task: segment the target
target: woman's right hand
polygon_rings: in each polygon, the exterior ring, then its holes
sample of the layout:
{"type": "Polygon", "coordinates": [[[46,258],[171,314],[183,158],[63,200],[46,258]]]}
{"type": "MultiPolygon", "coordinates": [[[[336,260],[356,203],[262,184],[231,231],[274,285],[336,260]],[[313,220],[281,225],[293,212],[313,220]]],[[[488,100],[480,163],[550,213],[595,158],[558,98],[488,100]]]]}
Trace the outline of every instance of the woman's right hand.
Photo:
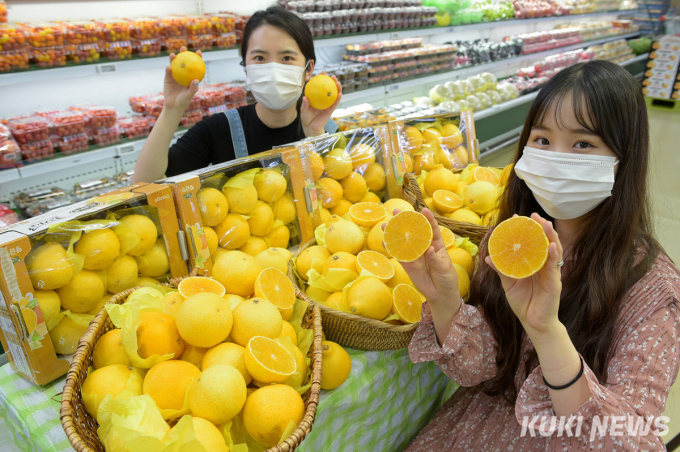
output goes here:
{"type": "MultiPolygon", "coordinates": [[[[413,262],[400,262],[415,286],[427,300],[432,308],[452,308],[456,313],[462,302],[459,290],[457,273],[448,254],[437,223],[430,209],[423,209],[422,213],[428,220],[432,228],[433,234],[432,244],[424,254],[413,262]]],[[[394,210],[394,215],[400,212],[399,208],[394,210]]],[[[386,225],[382,225],[383,231],[386,225]]]]}
{"type": "MultiPolygon", "coordinates": [[[[165,71],[164,86],[164,108],[177,111],[183,114],[188,107],[194,96],[198,91],[199,80],[193,80],[189,87],[183,86],[176,82],[172,76],[171,66],[167,66],[165,71]]],[[[177,57],[173,52],[169,57],[170,63],[177,57]]],[[[186,47],[181,47],[180,53],[186,51],[186,47]]],[[[200,50],[195,53],[202,57],[201,51],[200,50]]]]}

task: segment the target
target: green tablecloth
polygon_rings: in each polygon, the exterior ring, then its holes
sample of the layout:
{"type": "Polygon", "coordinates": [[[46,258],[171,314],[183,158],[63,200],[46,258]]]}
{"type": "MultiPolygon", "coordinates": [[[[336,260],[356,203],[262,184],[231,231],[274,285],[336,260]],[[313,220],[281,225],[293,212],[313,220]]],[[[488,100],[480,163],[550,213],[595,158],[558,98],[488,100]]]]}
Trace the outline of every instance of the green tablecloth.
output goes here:
{"type": "MultiPolygon", "coordinates": [[[[369,352],[347,349],[352,359],[352,373],[344,385],[332,391],[322,391],[313,430],[297,450],[301,452],[312,452],[324,450],[361,451],[401,451],[433,416],[441,405],[458,388],[432,363],[412,364],[406,349],[386,352],[369,352]]],[[[14,436],[14,441],[21,450],[28,452],[59,452],[72,450],[59,421],[59,396],[64,384],[65,377],[43,387],[33,385],[16,374],[8,364],[0,367],[0,414],[14,436]]]]}

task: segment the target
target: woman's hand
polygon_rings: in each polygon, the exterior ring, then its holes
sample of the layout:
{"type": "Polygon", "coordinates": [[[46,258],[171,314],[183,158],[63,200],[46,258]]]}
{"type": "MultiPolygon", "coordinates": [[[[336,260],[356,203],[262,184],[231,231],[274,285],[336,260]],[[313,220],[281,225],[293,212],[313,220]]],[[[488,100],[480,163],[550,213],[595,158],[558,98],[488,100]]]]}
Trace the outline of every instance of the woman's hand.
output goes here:
{"type": "Polygon", "coordinates": [[[561,290],[561,271],[557,264],[563,260],[563,249],[552,223],[542,218],[535,212],[531,217],[543,227],[549,241],[549,255],[547,261],[542,269],[530,277],[522,279],[516,279],[508,277],[499,272],[488,255],[485,262],[492,267],[500,277],[502,285],[511,308],[521,322],[530,338],[534,340],[547,333],[559,325],[558,312],[561,290]]]}
{"type": "MultiPolygon", "coordinates": [[[[429,209],[423,209],[422,213],[428,220],[432,228],[433,234],[432,244],[424,254],[413,262],[400,262],[416,288],[422,293],[433,309],[445,307],[455,315],[462,302],[459,290],[457,273],[448,254],[437,223],[429,209]]],[[[394,215],[400,212],[399,208],[394,210],[394,215]]],[[[386,225],[382,225],[383,231],[386,225]]]]}
{"type": "MultiPolygon", "coordinates": [[[[199,80],[193,80],[189,87],[183,86],[176,82],[172,76],[171,67],[167,66],[165,71],[164,86],[164,109],[173,110],[183,114],[192,100],[194,95],[198,92],[198,88],[199,80]]],[[[176,56],[173,52],[169,57],[171,64],[176,56]]],[[[186,51],[186,47],[181,47],[180,53],[186,51]]],[[[202,57],[202,55],[200,50],[195,53],[202,57]]]]}
{"type": "Polygon", "coordinates": [[[311,106],[308,98],[304,95],[300,112],[301,122],[305,136],[306,137],[313,137],[321,135],[325,133],[324,127],[331,118],[332,113],[334,112],[341,100],[342,94],[342,89],[341,85],[333,74],[331,77],[336,83],[338,94],[336,101],[328,108],[324,110],[318,110],[312,107],[311,106]]]}

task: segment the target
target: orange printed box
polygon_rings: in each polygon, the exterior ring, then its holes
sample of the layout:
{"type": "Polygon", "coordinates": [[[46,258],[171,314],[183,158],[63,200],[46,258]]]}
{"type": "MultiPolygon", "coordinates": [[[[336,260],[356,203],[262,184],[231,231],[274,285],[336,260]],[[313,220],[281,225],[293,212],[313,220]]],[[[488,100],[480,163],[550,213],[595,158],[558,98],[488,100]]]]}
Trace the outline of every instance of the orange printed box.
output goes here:
{"type": "Polygon", "coordinates": [[[156,283],[168,278],[185,276],[189,273],[181,252],[178,223],[170,188],[164,185],[146,184],[131,187],[88,200],[0,229],[0,340],[13,368],[25,378],[39,385],[46,384],[64,374],[69,366],[68,355],[75,352],[78,342],[91,321],[113,294],[147,283],[156,283]]]}

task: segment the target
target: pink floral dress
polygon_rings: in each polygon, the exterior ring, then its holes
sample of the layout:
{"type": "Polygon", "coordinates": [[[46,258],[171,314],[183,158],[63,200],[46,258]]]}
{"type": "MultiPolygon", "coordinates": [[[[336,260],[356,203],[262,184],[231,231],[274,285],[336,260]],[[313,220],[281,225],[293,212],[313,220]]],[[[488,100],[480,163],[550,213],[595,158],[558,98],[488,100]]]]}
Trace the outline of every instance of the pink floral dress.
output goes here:
{"type": "MultiPolygon", "coordinates": [[[[523,378],[523,364],[514,380],[519,392],[515,407],[510,406],[501,396],[492,397],[482,392],[480,384],[496,374],[497,344],[483,315],[476,307],[464,304],[454,319],[450,330],[441,347],[437,343],[429,305],[423,304],[422,319],[409,347],[410,357],[414,363],[434,361],[446,375],[461,386],[433,419],[408,446],[408,452],[443,451],[514,451],[518,452],[595,450],[602,451],[665,451],[664,438],[654,433],[664,432],[665,426],[648,421],[649,416],[662,417],[669,389],[677,377],[680,361],[680,272],[666,254],[660,253],[649,272],[630,289],[616,328],[616,351],[608,366],[608,382],[600,383],[586,364],[583,370],[593,396],[574,413],[572,424],[562,422],[563,429],[549,428],[551,422],[558,426],[548,389],[544,384],[540,364],[527,378],[523,378]],[[624,416],[615,422],[632,427],[631,434],[604,423],[614,420],[616,416],[624,416]],[[635,430],[635,424],[642,424],[640,429],[635,430]]],[[[523,343],[523,360],[527,359],[533,347],[525,333],[523,343]]]]}

